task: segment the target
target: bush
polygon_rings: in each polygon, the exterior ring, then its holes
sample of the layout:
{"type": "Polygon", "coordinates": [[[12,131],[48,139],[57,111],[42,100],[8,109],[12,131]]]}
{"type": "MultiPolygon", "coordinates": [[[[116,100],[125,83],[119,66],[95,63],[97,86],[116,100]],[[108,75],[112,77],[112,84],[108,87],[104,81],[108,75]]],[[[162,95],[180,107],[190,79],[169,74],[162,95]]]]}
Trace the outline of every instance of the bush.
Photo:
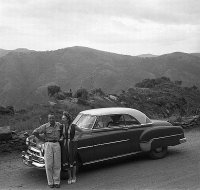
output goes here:
{"type": "Polygon", "coordinates": [[[91,90],[91,94],[94,95],[105,96],[105,94],[102,90],[101,88],[99,88],[91,90]]]}
{"type": "Polygon", "coordinates": [[[75,94],[75,96],[74,94],[75,98],[81,98],[83,100],[87,100],[88,98],[88,94],[89,94],[87,90],[83,88],[79,89],[78,89],[75,94]]]}
{"type": "Polygon", "coordinates": [[[77,104],[79,104],[87,106],[89,105],[89,102],[87,100],[80,98],[78,98],[77,104]]]}
{"type": "Polygon", "coordinates": [[[183,85],[182,84],[182,81],[175,81],[174,83],[179,86],[183,85]]]}
{"type": "Polygon", "coordinates": [[[58,94],[61,90],[60,86],[56,85],[51,85],[47,87],[48,89],[48,96],[52,97],[53,96],[56,94],[58,94]]]}
{"type": "Polygon", "coordinates": [[[6,107],[0,106],[0,114],[4,115],[8,114],[13,115],[15,111],[14,112],[14,107],[12,106],[8,106],[6,107]]]}
{"type": "Polygon", "coordinates": [[[68,96],[63,92],[59,92],[55,95],[54,95],[57,100],[63,100],[68,96]]]}
{"type": "Polygon", "coordinates": [[[162,78],[152,79],[145,79],[141,82],[135,84],[135,87],[142,88],[153,88],[158,85],[166,83],[170,83],[171,82],[169,78],[165,77],[160,77],[162,78]]]}

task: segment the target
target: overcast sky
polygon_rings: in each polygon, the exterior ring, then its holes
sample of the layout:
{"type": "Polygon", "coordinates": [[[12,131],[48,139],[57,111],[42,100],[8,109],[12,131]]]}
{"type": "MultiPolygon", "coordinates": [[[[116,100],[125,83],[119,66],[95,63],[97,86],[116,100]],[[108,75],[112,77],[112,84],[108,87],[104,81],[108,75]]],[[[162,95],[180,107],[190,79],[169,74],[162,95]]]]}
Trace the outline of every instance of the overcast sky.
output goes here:
{"type": "Polygon", "coordinates": [[[179,51],[191,53],[192,52],[200,52],[200,0],[0,0],[0,48],[5,49],[27,48],[34,50],[54,50],[74,46],[84,46],[116,53],[134,55],[150,53],[153,54],[161,54],[179,51]]]}

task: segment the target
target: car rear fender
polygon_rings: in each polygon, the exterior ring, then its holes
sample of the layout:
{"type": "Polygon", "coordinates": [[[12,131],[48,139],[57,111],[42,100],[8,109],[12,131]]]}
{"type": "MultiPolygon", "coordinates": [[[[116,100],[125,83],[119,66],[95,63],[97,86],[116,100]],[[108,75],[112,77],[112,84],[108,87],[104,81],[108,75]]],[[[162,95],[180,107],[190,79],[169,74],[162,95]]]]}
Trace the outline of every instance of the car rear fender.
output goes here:
{"type": "Polygon", "coordinates": [[[177,145],[181,143],[181,139],[185,139],[184,137],[184,133],[182,127],[178,126],[158,126],[147,129],[143,132],[140,137],[140,146],[141,150],[146,152],[159,147],[164,147],[177,145]]]}

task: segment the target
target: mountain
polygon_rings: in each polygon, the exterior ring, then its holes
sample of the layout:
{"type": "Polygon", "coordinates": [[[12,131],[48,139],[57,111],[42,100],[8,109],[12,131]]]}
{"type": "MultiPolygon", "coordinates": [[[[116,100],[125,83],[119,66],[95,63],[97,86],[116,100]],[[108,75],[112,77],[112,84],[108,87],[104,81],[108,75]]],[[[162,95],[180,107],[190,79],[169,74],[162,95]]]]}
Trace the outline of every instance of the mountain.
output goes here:
{"type": "Polygon", "coordinates": [[[164,76],[169,77],[172,81],[179,80],[183,81],[183,85],[191,86],[194,85],[200,86],[200,58],[190,54],[177,52],[154,57],[143,58],[143,57],[123,55],[101,51],[89,48],[77,46],[58,50],[38,52],[29,50],[20,52],[21,51],[11,51],[2,57],[0,59],[0,105],[12,105],[18,108],[37,102],[38,103],[47,101],[47,86],[51,84],[56,84],[60,86],[63,91],[68,91],[70,88],[74,91],[81,87],[89,89],[99,88],[108,93],[117,93],[132,87],[134,87],[135,83],[139,82],[146,78],[156,78],[164,76]]]}
{"type": "Polygon", "coordinates": [[[142,55],[138,55],[138,57],[148,58],[149,57],[157,57],[159,55],[147,54],[140,54],[142,55]]]}
{"type": "Polygon", "coordinates": [[[9,50],[0,49],[0,57],[2,57],[9,53],[11,51],[9,50]]]}
{"type": "Polygon", "coordinates": [[[200,53],[192,53],[190,54],[196,56],[200,57],[200,53]]]}
{"type": "Polygon", "coordinates": [[[24,48],[17,48],[19,49],[11,50],[0,49],[0,57],[2,57],[6,55],[11,52],[25,53],[32,52],[35,50],[31,50],[24,48]]]}

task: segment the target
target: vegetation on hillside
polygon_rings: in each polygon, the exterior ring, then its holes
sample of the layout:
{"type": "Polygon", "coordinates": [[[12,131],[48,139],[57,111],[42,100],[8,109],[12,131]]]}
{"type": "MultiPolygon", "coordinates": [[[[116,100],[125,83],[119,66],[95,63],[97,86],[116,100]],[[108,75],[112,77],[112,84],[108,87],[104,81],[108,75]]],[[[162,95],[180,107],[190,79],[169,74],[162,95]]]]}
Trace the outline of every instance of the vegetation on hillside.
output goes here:
{"type": "Polygon", "coordinates": [[[155,79],[145,79],[141,82],[136,84],[134,88],[130,88],[126,91],[123,91],[120,95],[120,101],[124,102],[126,106],[135,108],[140,110],[147,114],[149,117],[160,118],[164,118],[176,115],[182,116],[195,114],[196,110],[200,107],[200,93],[199,89],[195,86],[189,87],[185,87],[181,86],[182,82],[180,81],[172,81],[166,77],[162,77],[155,79]]]}
{"type": "Polygon", "coordinates": [[[35,104],[24,109],[18,110],[14,110],[14,114],[0,115],[0,126],[9,125],[12,130],[22,131],[25,130],[31,130],[46,122],[48,113],[55,113],[57,121],[60,121],[62,113],[65,110],[71,113],[74,118],[79,112],[83,110],[104,107],[130,107],[141,111],[151,118],[168,118],[173,116],[178,117],[194,115],[199,114],[200,102],[200,91],[196,86],[188,87],[182,86],[182,81],[172,81],[166,77],[154,79],[145,79],[126,91],[124,90],[118,94],[106,94],[101,88],[89,90],[81,88],[74,92],[71,91],[67,92],[63,91],[58,85],[52,85],[46,89],[49,95],[49,104],[35,104]]]}

